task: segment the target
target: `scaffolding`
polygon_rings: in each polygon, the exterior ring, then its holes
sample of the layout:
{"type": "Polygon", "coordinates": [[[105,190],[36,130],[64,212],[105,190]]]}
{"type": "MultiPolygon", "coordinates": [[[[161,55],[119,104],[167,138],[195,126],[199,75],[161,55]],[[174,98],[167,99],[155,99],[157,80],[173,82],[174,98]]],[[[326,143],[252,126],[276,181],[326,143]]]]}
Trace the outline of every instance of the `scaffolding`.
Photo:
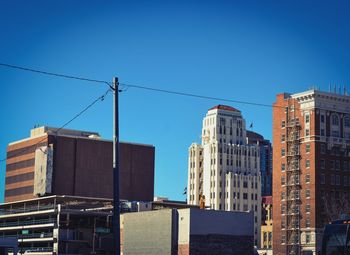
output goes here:
{"type": "Polygon", "coordinates": [[[296,116],[296,109],[294,104],[288,101],[288,106],[286,109],[286,155],[287,153],[286,162],[286,211],[285,218],[286,226],[285,230],[286,244],[286,254],[291,255],[300,255],[300,218],[301,220],[300,207],[301,202],[300,197],[301,184],[300,186],[300,161],[301,157],[300,152],[300,130],[301,128],[299,120],[296,116]]]}

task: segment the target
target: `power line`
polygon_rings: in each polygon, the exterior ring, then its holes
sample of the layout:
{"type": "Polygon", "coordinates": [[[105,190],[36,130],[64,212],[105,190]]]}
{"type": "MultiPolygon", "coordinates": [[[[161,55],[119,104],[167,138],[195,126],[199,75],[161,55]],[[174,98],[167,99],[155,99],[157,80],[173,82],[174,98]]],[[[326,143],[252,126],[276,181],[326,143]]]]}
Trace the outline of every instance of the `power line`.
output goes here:
{"type": "Polygon", "coordinates": [[[19,70],[25,71],[52,76],[70,79],[80,80],[90,82],[106,84],[109,86],[111,86],[111,84],[110,83],[106,81],[93,79],[82,77],[69,75],[56,73],[39,70],[25,67],[14,65],[4,63],[0,63],[0,66],[6,67],[19,70]]]}
{"type": "MultiPolygon", "coordinates": [[[[235,103],[250,105],[262,107],[277,108],[284,108],[284,106],[273,105],[269,104],[265,104],[248,101],[235,100],[226,98],[215,97],[202,95],[191,93],[161,89],[144,86],[124,83],[120,83],[120,85],[127,87],[121,91],[125,91],[129,88],[134,88],[152,91],[176,95],[203,99],[235,103]]],[[[98,83],[105,84],[112,88],[111,83],[103,80],[97,80],[88,78],[57,73],[44,71],[25,67],[14,65],[4,63],[0,63],[0,66],[26,71],[32,72],[40,74],[54,76],[64,78],[79,80],[98,83]]]]}
{"type": "Polygon", "coordinates": [[[215,97],[208,96],[190,93],[175,91],[161,89],[131,84],[123,83],[119,83],[127,87],[142,89],[145,90],[155,91],[164,93],[177,95],[190,97],[213,100],[227,102],[243,104],[258,106],[267,107],[274,107],[283,108],[285,107],[279,106],[266,104],[250,102],[246,101],[235,100],[231,99],[215,97]]]}
{"type": "MultiPolygon", "coordinates": [[[[72,122],[87,111],[89,109],[98,102],[101,101],[103,101],[108,94],[110,91],[111,93],[111,89],[108,89],[106,92],[97,98],[91,103],[78,113],[72,118],[65,123],[57,129],[53,131],[56,133],[56,136],[60,130],[61,130],[72,122]]],[[[44,139],[41,139],[30,147],[26,147],[21,150],[16,154],[12,156],[16,156],[18,154],[25,152],[31,148],[33,146],[35,146],[46,140],[46,137],[42,138],[44,139]]],[[[0,162],[3,162],[7,160],[7,157],[1,159],[0,162]]]]}

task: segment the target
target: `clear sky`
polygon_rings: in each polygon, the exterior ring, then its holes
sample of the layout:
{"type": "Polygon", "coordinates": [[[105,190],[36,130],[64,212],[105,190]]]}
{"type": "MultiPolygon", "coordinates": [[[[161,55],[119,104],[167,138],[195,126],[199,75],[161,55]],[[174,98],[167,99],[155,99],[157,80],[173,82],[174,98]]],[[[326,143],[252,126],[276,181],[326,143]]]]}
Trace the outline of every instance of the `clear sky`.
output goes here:
{"type": "MultiPolygon", "coordinates": [[[[30,67],[38,69],[111,81],[113,76],[118,76],[121,82],[211,96],[268,104],[272,104],[278,92],[301,92],[315,85],[327,91],[329,84],[349,85],[350,49],[350,7],[347,1],[194,1],[187,0],[139,1],[27,1],[1,0],[0,5],[0,62],[30,67]]],[[[131,88],[120,94],[120,138],[124,141],[152,144],[156,147],[155,195],[184,200],[182,193],[187,183],[187,151],[191,142],[200,142],[201,122],[208,108],[224,102],[182,97],[131,88]]],[[[5,158],[7,143],[27,137],[35,124],[60,126],[107,90],[104,85],[44,76],[0,67],[0,157],[5,158]]],[[[68,128],[96,131],[107,139],[112,137],[112,98],[110,94],[107,99],[96,105],[85,114],[68,126],[68,128]]],[[[241,110],[248,124],[254,122],[254,130],[271,139],[272,109],[231,103],[230,105],[241,110]]],[[[0,201],[3,197],[5,165],[0,164],[0,201]]]]}

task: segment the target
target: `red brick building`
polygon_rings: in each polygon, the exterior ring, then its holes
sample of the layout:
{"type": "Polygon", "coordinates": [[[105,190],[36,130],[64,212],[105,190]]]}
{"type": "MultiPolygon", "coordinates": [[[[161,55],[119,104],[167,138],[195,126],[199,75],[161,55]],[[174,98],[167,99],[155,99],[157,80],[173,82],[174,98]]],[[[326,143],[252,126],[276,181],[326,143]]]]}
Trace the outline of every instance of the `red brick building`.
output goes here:
{"type": "Polygon", "coordinates": [[[325,223],[332,219],[337,218],[343,213],[349,212],[350,170],[350,97],[346,95],[312,90],[296,94],[279,94],[274,104],[273,115],[273,219],[273,255],[292,254],[318,254],[321,248],[322,232],[325,223]]]}
{"type": "MultiPolygon", "coordinates": [[[[10,202],[48,195],[64,195],[105,198],[112,198],[113,192],[113,169],[112,165],[113,145],[111,141],[101,139],[97,133],[71,130],[61,130],[56,135],[55,128],[41,127],[32,130],[29,138],[9,144],[7,151],[5,197],[5,202],[10,202]]],[[[155,151],[154,146],[126,143],[120,143],[120,199],[146,201],[153,201],[154,191],[154,161],[155,151]]]]}

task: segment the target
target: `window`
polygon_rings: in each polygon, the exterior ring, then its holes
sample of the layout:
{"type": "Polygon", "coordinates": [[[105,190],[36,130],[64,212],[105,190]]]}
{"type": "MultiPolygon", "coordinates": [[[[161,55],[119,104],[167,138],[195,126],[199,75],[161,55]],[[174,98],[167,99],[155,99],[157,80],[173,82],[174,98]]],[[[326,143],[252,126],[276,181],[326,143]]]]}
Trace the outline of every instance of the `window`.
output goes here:
{"type": "Polygon", "coordinates": [[[310,204],[306,204],[306,209],[305,209],[308,214],[310,211],[310,204]]]}
{"type": "Polygon", "coordinates": [[[306,221],[306,227],[309,228],[310,228],[311,224],[311,222],[309,218],[307,218],[306,221]]]}
{"type": "Polygon", "coordinates": [[[310,166],[310,160],[308,158],[306,161],[306,168],[309,168],[310,166]]]}
{"type": "Polygon", "coordinates": [[[306,189],[306,198],[310,198],[310,189],[306,189]]]}
{"type": "Polygon", "coordinates": [[[321,115],[321,123],[324,123],[325,121],[325,116],[323,115],[321,115]]]}
{"type": "Polygon", "coordinates": [[[281,200],[284,200],[285,198],[285,192],[282,192],[281,195],[281,200]]]}
{"type": "Polygon", "coordinates": [[[338,115],[334,113],[333,115],[332,113],[332,125],[337,126],[339,126],[339,119],[338,115]]]}
{"type": "Polygon", "coordinates": [[[245,204],[243,206],[243,211],[248,211],[248,206],[249,205],[245,204]]]}
{"type": "Polygon", "coordinates": [[[310,151],[310,144],[308,144],[310,143],[306,144],[306,153],[309,153],[310,151]]]}
{"type": "Polygon", "coordinates": [[[348,163],[349,162],[345,161],[343,163],[343,170],[346,171],[348,170],[348,163]]]}
{"type": "Polygon", "coordinates": [[[338,175],[336,175],[336,185],[340,185],[340,176],[338,175]]]}
{"type": "Polygon", "coordinates": [[[305,136],[309,136],[310,134],[310,130],[309,129],[305,129],[305,136]]]}
{"type": "Polygon", "coordinates": [[[281,235],[281,243],[284,244],[286,243],[286,236],[285,235],[281,235]]]}
{"type": "Polygon", "coordinates": [[[311,243],[311,234],[310,233],[306,233],[305,237],[306,239],[305,240],[307,244],[311,243]]]}
{"type": "Polygon", "coordinates": [[[325,169],[325,160],[323,159],[321,159],[321,169],[325,169]]]}
{"type": "Polygon", "coordinates": [[[335,185],[335,176],[333,173],[331,176],[331,185],[335,185]]]}
{"type": "Polygon", "coordinates": [[[281,125],[282,128],[286,127],[285,126],[285,122],[286,121],[282,120],[281,125]]]}
{"type": "Polygon", "coordinates": [[[325,174],[321,174],[321,184],[325,184],[325,174]]]}
{"type": "Polygon", "coordinates": [[[285,214],[285,208],[286,210],[285,206],[286,205],[281,205],[281,214],[285,214]]]}
{"type": "Polygon", "coordinates": [[[248,198],[248,194],[247,193],[243,193],[243,199],[247,200],[248,198]]]}
{"type": "Polygon", "coordinates": [[[330,169],[333,170],[335,169],[335,164],[334,160],[330,160],[330,169]]]}
{"type": "Polygon", "coordinates": [[[286,167],[284,163],[282,163],[281,167],[281,171],[285,171],[285,167],[286,167]]]}
{"type": "Polygon", "coordinates": [[[325,144],[321,144],[321,154],[325,154],[326,152],[326,145],[325,144]]]}
{"type": "Polygon", "coordinates": [[[244,181],[243,183],[243,187],[246,188],[248,187],[248,185],[247,181],[244,181]]]}
{"type": "Polygon", "coordinates": [[[306,183],[310,183],[310,174],[306,174],[306,183]]]}
{"type": "Polygon", "coordinates": [[[344,181],[344,186],[348,186],[348,181],[347,176],[345,176],[344,181]]]}
{"type": "Polygon", "coordinates": [[[321,134],[321,136],[325,136],[325,131],[322,127],[321,130],[320,136],[321,134]]]}
{"type": "Polygon", "coordinates": [[[281,220],[281,228],[284,229],[286,228],[286,225],[285,220],[281,220]]]}
{"type": "Polygon", "coordinates": [[[285,185],[285,177],[283,175],[281,178],[281,185],[285,185]]]}
{"type": "Polygon", "coordinates": [[[285,148],[282,148],[281,151],[281,156],[284,157],[285,155],[285,148]]]}
{"type": "Polygon", "coordinates": [[[305,123],[310,123],[310,116],[308,113],[305,117],[305,123]]]}
{"type": "Polygon", "coordinates": [[[281,142],[285,142],[285,138],[286,136],[287,135],[283,134],[281,136],[281,142]]]}

